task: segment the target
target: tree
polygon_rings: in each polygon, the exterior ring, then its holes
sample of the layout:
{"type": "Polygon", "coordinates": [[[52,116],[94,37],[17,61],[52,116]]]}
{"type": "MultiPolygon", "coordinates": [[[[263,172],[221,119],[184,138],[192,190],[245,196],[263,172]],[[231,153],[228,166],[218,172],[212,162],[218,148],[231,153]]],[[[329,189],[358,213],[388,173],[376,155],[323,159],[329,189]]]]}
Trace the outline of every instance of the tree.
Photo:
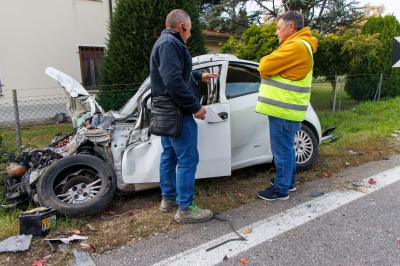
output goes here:
{"type": "Polygon", "coordinates": [[[248,0],[205,0],[201,2],[202,11],[201,16],[201,20],[205,27],[206,28],[212,30],[232,33],[240,35],[247,27],[253,23],[258,22],[260,15],[260,10],[249,12],[247,8],[247,3],[251,1],[248,0]]]}
{"type": "Polygon", "coordinates": [[[189,48],[193,55],[197,55],[205,53],[204,42],[199,21],[199,5],[197,0],[118,0],[116,8],[109,29],[109,33],[107,47],[107,51],[102,63],[102,84],[111,86],[103,86],[99,94],[99,100],[102,106],[107,110],[114,109],[118,109],[135,93],[135,89],[145,80],[149,73],[149,59],[153,45],[165,27],[165,17],[172,10],[178,8],[186,10],[190,15],[192,22],[192,36],[188,43],[189,48]],[[124,86],[114,84],[130,84],[124,86]]]}
{"type": "Polygon", "coordinates": [[[276,27],[276,22],[272,22],[259,26],[254,24],[250,26],[247,30],[245,30],[240,38],[231,37],[225,45],[223,46],[222,51],[225,53],[230,53],[234,54],[240,58],[249,60],[258,61],[264,56],[271,53],[273,51],[279,46],[279,42],[275,35],[276,27]]]}
{"type": "Polygon", "coordinates": [[[364,9],[358,6],[358,2],[353,0],[282,0],[278,1],[272,0],[254,0],[266,14],[266,18],[275,18],[282,13],[289,10],[296,10],[301,11],[304,15],[305,21],[305,25],[317,30],[321,33],[333,33],[340,29],[351,28],[354,24],[356,22],[364,18],[364,9]]]}

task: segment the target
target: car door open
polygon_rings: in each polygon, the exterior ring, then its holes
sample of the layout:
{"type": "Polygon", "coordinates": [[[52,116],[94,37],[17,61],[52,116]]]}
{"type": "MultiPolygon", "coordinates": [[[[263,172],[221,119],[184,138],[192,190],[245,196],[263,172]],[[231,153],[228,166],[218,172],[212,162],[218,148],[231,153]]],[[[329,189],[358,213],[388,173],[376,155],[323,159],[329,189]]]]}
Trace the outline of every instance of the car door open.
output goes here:
{"type": "Polygon", "coordinates": [[[221,176],[226,176],[231,174],[231,159],[230,114],[229,105],[225,96],[225,84],[228,62],[213,62],[198,65],[194,67],[195,71],[214,73],[219,75],[219,79],[212,79],[207,83],[199,82],[199,87],[201,103],[206,109],[206,120],[200,120],[196,119],[198,126],[198,147],[200,160],[197,173],[196,178],[201,178],[221,176]]]}

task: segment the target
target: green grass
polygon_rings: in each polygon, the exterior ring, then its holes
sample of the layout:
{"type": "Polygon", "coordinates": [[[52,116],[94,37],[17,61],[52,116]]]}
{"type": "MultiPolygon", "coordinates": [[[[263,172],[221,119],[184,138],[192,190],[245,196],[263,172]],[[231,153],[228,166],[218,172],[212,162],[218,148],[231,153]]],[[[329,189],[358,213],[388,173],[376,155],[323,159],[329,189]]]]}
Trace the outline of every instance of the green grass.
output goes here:
{"type": "MultiPolygon", "coordinates": [[[[47,146],[52,139],[56,134],[60,134],[67,133],[72,131],[72,127],[71,123],[64,123],[66,124],[50,125],[46,125],[26,127],[21,127],[21,141],[23,146],[27,147],[38,148],[47,146]]],[[[2,145],[0,148],[0,152],[6,153],[13,152],[17,149],[16,144],[16,134],[14,128],[9,128],[5,129],[0,127],[0,134],[2,137],[2,145]]]]}
{"type": "MultiPolygon", "coordinates": [[[[69,133],[72,129],[71,123],[65,124],[24,127],[21,128],[21,141],[23,146],[26,147],[38,148],[47,146],[52,139],[57,134],[69,133]]],[[[4,177],[5,165],[1,163],[7,161],[7,154],[14,153],[17,149],[16,144],[15,129],[10,128],[6,129],[0,129],[0,135],[2,136],[2,140],[0,148],[0,202],[1,202],[4,196],[4,177]]],[[[8,210],[0,209],[0,240],[1,240],[9,236],[18,234],[19,230],[19,226],[18,217],[21,210],[8,210]]],[[[77,223],[72,219],[61,221],[62,225],[68,226],[77,223]]]]}
{"type": "Polygon", "coordinates": [[[399,117],[400,109],[400,97],[395,98],[378,102],[367,102],[358,104],[352,109],[347,111],[341,112],[317,111],[321,124],[322,128],[326,128],[332,126],[336,126],[335,134],[342,136],[338,141],[321,147],[322,154],[329,156],[334,156],[339,157],[348,155],[348,150],[355,150],[372,153],[374,148],[378,150],[387,148],[391,141],[390,137],[394,130],[400,130],[400,121],[399,117]]]}
{"type": "MultiPolygon", "coordinates": [[[[331,111],[332,109],[331,105],[332,93],[332,87],[330,83],[313,83],[312,90],[311,99],[311,103],[313,107],[316,111],[331,111]]],[[[356,101],[351,99],[349,95],[343,90],[341,108],[341,110],[349,110],[353,108],[357,103],[356,101]]],[[[340,93],[341,92],[337,91],[336,100],[336,110],[338,110],[339,106],[340,93]]]]}

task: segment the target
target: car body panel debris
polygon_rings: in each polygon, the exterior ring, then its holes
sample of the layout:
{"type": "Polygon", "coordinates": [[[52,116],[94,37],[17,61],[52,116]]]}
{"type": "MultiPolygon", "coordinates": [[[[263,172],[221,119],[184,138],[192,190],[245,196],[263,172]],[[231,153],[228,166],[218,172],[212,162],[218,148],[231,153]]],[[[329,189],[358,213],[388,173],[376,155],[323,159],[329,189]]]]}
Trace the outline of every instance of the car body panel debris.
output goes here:
{"type": "Polygon", "coordinates": [[[61,241],[62,243],[69,244],[69,242],[76,240],[84,240],[88,239],[88,237],[76,235],[77,234],[73,234],[72,236],[67,237],[63,236],[55,237],[47,239],[44,240],[49,241],[61,241]]]}
{"type": "Polygon", "coordinates": [[[10,237],[0,243],[0,253],[3,252],[16,252],[28,250],[30,246],[32,238],[32,235],[18,235],[20,236],[16,236],[10,237]]]}
{"type": "Polygon", "coordinates": [[[73,252],[74,257],[75,255],[75,261],[69,266],[96,266],[95,262],[94,261],[88,252],[84,252],[74,249],[73,252]]]}

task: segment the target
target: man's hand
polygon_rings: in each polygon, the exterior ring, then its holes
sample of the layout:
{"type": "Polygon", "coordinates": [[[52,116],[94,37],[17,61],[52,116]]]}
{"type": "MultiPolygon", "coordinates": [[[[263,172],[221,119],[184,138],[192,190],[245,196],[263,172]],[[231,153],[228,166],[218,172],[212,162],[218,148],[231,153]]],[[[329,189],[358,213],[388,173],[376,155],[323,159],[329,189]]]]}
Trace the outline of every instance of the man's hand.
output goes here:
{"type": "Polygon", "coordinates": [[[201,81],[205,83],[210,83],[210,79],[213,78],[218,78],[219,76],[218,74],[210,73],[202,73],[201,81]]]}
{"type": "Polygon", "coordinates": [[[200,110],[196,113],[194,115],[195,118],[202,120],[206,119],[205,118],[206,112],[206,108],[205,110],[204,106],[201,106],[200,110]]]}

